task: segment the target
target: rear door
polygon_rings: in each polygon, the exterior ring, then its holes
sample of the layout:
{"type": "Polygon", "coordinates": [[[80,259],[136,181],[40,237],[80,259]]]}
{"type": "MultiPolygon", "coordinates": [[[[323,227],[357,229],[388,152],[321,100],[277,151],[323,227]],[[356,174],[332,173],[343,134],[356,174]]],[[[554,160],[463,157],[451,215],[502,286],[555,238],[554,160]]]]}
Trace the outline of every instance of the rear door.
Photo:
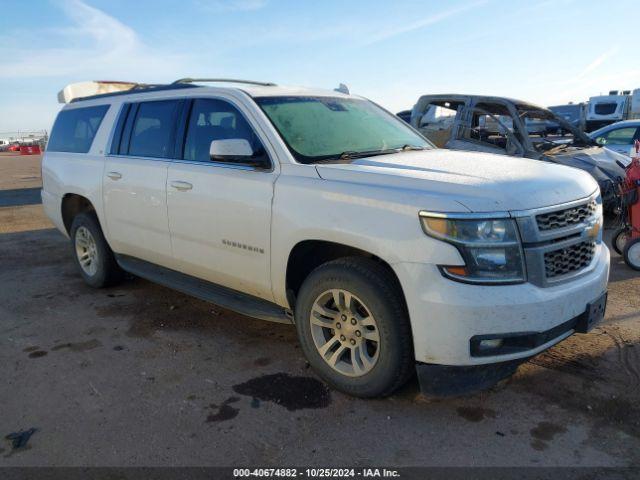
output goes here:
{"type": "Polygon", "coordinates": [[[115,252],[128,255],[162,265],[169,265],[172,259],[171,244],[168,226],[166,194],[167,175],[170,159],[174,156],[176,119],[183,102],[179,100],[154,100],[123,105],[112,143],[111,152],[106,159],[103,183],[104,206],[109,240],[115,252]]]}
{"type": "Polygon", "coordinates": [[[270,249],[271,209],[274,183],[277,176],[277,165],[268,151],[269,145],[259,138],[259,128],[250,110],[229,98],[208,98],[195,98],[185,110],[184,121],[184,149],[180,159],[170,164],[167,182],[167,193],[169,225],[176,268],[185,273],[262,298],[273,300],[270,278],[270,249]],[[224,139],[247,139],[257,154],[270,162],[271,168],[256,168],[237,161],[215,162],[210,160],[209,151],[211,141],[224,139]]]}

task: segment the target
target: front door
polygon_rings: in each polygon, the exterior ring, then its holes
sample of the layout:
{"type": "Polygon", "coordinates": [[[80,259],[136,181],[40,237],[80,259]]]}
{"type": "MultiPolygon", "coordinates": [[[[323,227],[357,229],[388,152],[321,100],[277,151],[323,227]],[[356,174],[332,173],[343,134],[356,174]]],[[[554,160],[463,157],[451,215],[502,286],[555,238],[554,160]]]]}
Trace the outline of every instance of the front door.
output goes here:
{"type": "Polygon", "coordinates": [[[226,100],[209,98],[193,99],[187,119],[182,160],[172,162],[168,170],[167,189],[168,214],[175,268],[185,273],[240,291],[269,300],[273,300],[270,278],[270,240],[271,208],[276,170],[259,169],[239,162],[212,162],[209,156],[210,145],[213,140],[234,139],[247,139],[257,155],[268,155],[248,118],[250,112],[241,113],[238,107],[226,100]]]}

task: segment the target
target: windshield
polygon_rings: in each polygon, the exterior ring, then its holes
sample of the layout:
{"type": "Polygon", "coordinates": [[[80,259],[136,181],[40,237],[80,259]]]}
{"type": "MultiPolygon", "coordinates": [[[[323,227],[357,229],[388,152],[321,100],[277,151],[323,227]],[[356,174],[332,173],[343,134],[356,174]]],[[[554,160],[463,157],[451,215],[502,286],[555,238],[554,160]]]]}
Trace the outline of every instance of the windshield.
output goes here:
{"type": "Polygon", "coordinates": [[[284,96],[282,97],[261,97],[255,99],[283,138],[296,160],[302,163],[311,163],[319,161],[347,160],[353,158],[390,153],[403,149],[419,149],[434,148],[429,142],[396,117],[369,101],[361,99],[333,97],[284,96]]]}

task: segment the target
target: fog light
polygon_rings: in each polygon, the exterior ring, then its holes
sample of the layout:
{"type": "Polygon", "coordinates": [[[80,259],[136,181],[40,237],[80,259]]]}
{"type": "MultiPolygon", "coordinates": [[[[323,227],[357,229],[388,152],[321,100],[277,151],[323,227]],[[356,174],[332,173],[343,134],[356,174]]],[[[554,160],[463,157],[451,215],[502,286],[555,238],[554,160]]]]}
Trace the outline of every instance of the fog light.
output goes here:
{"type": "Polygon", "coordinates": [[[503,339],[484,339],[486,340],[481,340],[479,343],[479,349],[483,350],[487,350],[496,349],[502,346],[504,342],[503,339]]]}

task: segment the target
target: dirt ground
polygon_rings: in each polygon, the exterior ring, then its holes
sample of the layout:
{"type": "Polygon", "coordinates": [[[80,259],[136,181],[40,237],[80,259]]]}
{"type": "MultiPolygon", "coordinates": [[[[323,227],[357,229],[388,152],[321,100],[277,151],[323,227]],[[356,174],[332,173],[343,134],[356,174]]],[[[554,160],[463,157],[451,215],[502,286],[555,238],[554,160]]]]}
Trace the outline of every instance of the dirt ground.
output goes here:
{"type": "Polygon", "coordinates": [[[13,450],[8,440],[0,443],[0,466],[207,466],[211,465],[426,466],[640,466],[640,278],[613,252],[608,311],[604,323],[588,335],[575,335],[520,367],[516,375],[491,391],[456,399],[430,400],[419,395],[415,380],[389,399],[363,401],[327,389],[312,373],[300,352],[293,327],[250,319],[139,279],[130,279],[116,288],[96,291],[86,286],[75,271],[67,239],[52,228],[38,204],[23,204],[31,194],[19,195],[12,191],[39,187],[39,157],[0,156],[0,198],[18,198],[0,210],[0,435],[36,428],[26,447],[13,450]]]}
{"type": "Polygon", "coordinates": [[[23,189],[41,187],[40,155],[27,156],[23,156],[8,152],[0,152],[0,190],[23,189]]]}

